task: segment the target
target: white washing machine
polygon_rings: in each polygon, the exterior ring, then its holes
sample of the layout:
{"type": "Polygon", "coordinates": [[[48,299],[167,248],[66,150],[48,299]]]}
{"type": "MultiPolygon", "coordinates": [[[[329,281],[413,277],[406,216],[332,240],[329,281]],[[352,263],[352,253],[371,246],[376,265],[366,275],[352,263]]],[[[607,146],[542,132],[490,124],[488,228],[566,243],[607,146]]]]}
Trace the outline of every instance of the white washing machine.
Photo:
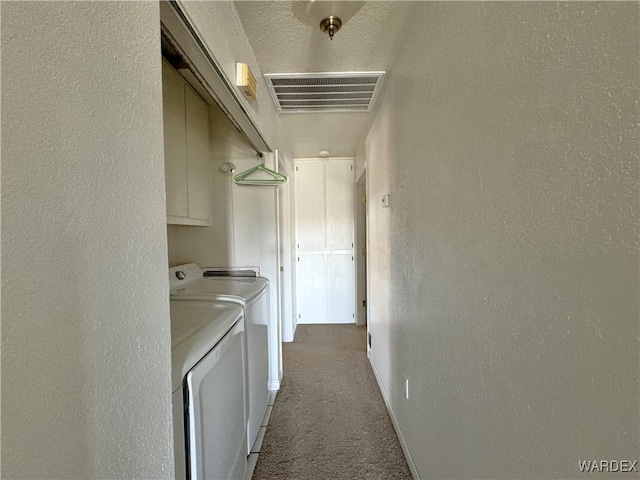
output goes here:
{"type": "Polygon", "coordinates": [[[195,302],[170,302],[172,346],[172,394],[174,427],[175,479],[243,479],[247,471],[246,441],[247,409],[245,362],[245,327],[242,308],[238,305],[195,302]]]}
{"type": "Polygon", "coordinates": [[[268,330],[269,310],[268,279],[259,276],[259,269],[226,269],[202,268],[193,263],[170,268],[171,301],[202,301],[227,302],[241,306],[244,310],[247,366],[248,404],[247,440],[247,454],[249,454],[259,432],[268,404],[268,330]]]}

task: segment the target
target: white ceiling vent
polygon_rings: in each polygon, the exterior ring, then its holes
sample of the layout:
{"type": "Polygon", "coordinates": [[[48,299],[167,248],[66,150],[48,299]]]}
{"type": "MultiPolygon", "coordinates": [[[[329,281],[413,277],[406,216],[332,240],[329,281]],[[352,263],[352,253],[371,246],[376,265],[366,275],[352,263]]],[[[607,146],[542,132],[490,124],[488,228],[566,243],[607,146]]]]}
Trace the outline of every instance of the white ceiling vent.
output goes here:
{"type": "Polygon", "coordinates": [[[385,72],[379,72],[291,74],[265,74],[268,86],[279,113],[364,112],[370,111],[380,87],[385,72]]]}

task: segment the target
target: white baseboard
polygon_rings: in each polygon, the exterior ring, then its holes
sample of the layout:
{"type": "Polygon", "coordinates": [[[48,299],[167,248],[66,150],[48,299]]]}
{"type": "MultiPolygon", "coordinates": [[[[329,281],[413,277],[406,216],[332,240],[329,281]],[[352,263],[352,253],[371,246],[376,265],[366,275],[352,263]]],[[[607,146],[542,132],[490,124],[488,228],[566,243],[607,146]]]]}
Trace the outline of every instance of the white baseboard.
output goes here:
{"type": "Polygon", "coordinates": [[[398,438],[406,460],[408,464],[411,473],[414,480],[420,480],[420,476],[412,457],[409,451],[393,411],[386,391],[382,383],[374,363],[370,355],[368,355],[369,361],[383,398],[394,428],[398,438]]]}
{"type": "Polygon", "coordinates": [[[269,380],[268,383],[268,390],[272,391],[276,391],[279,390],[281,382],[278,380],[269,380]]]}

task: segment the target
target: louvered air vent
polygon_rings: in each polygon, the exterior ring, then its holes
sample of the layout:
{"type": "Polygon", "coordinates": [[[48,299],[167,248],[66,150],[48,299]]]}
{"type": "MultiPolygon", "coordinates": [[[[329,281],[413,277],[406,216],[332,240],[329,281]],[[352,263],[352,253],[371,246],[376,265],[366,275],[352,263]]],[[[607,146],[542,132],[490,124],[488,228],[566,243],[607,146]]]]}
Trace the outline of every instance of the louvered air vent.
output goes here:
{"type": "Polygon", "coordinates": [[[385,72],[361,72],[357,73],[326,73],[304,74],[265,74],[268,86],[277,108],[280,113],[362,112],[370,111],[380,87],[385,72]]]}

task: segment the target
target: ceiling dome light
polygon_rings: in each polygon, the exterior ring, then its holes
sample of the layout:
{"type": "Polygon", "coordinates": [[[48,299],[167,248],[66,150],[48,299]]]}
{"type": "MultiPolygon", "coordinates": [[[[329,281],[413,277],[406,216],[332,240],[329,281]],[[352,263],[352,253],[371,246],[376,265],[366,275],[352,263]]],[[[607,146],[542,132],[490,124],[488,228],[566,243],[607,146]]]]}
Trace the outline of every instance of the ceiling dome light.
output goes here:
{"type": "Polygon", "coordinates": [[[323,158],[329,157],[329,156],[331,152],[328,150],[321,150],[318,155],[323,158]]]}

